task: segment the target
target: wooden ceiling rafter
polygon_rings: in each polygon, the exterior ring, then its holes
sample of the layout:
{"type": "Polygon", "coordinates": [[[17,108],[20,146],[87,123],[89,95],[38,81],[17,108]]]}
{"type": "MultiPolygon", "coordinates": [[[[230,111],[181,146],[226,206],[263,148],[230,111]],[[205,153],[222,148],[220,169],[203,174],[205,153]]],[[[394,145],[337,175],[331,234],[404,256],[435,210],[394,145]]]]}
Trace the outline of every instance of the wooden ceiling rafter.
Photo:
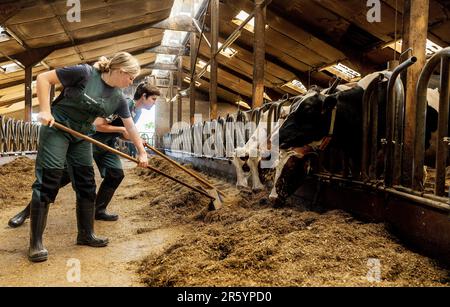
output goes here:
{"type": "MultiPolygon", "coordinates": [[[[220,84],[218,84],[218,96],[227,102],[233,105],[236,105],[236,103],[239,99],[242,100],[247,103],[250,103],[251,99],[251,98],[236,92],[231,89],[224,87],[220,84]]],[[[206,79],[202,77],[199,81],[201,81],[201,85],[198,87],[196,87],[196,90],[200,91],[204,94],[208,95],[209,93],[209,80],[206,79]]],[[[190,72],[184,69],[183,72],[183,82],[187,84],[189,84],[188,82],[184,81],[184,78],[190,76],[190,72]]]]}
{"type": "Polygon", "coordinates": [[[84,57],[81,51],[77,45],[75,43],[73,35],[71,34],[69,30],[65,25],[65,24],[61,18],[61,16],[57,14],[56,10],[51,0],[46,0],[46,1],[50,6],[55,15],[56,19],[57,18],[60,25],[63,28],[64,32],[70,40],[72,42],[74,50],[76,51],[79,56],[81,61],[84,61],[84,57]]]}
{"type": "MultiPolygon", "coordinates": [[[[9,57],[16,58],[18,57],[23,58],[23,55],[29,52],[34,51],[38,53],[43,52],[41,51],[47,52],[45,51],[51,50],[51,52],[62,49],[76,46],[77,45],[81,45],[98,41],[106,39],[113,38],[118,36],[130,34],[141,31],[146,30],[153,25],[158,23],[160,21],[153,22],[136,25],[132,26],[122,29],[100,34],[94,36],[81,39],[75,39],[72,41],[59,44],[52,46],[36,48],[33,48],[26,52],[21,53],[12,55],[9,57]]],[[[0,62],[7,60],[6,58],[0,58],[0,62]]]]}
{"type": "MultiPolygon", "coordinates": [[[[219,68],[218,71],[218,85],[222,86],[222,87],[227,89],[232,92],[238,93],[242,96],[245,96],[251,99],[252,93],[252,83],[234,76],[235,75],[230,73],[226,72],[219,68]],[[227,78],[231,79],[231,77],[235,77],[235,82],[229,81],[227,84],[226,80],[227,78]]],[[[183,71],[188,71],[190,76],[190,61],[183,61],[183,71]]],[[[209,73],[207,72],[199,79],[197,81],[205,80],[207,79],[209,83],[209,73]]]]}
{"type": "MultiPolygon", "coordinates": [[[[12,81],[4,84],[0,84],[0,89],[4,89],[10,87],[19,85],[24,84],[24,78],[21,79],[12,81]]],[[[148,53],[147,51],[150,47],[151,49],[153,47],[152,46],[148,47],[132,51],[130,49],[129,52],[131,54],[137,56],[148,53]]],[[[87,59],[85,62],[89,64],[93,64],[97,59],[95,58],[91,58],[93,59],[87,59]]],[[[33,76],[33,80],[35,80],[37,76],[37,73],[34,73],[33,76]]],[[[142,65],[146,65],[149,63],[146,63],[142,65]]]]}
{"type": "MultiPolygon", "coordinates": [[[[249,65],[251,68],[252,64],[242,59],[237,59],[236,65],[231,65],[233,60],[239,53],[235,57],[228,59],[224,56],[218,56],[218,68],[229,73],[234,75],[252,84],[252,74],[246,72],[242,69],[244,63],[249,65]],[[241,70],[238,70],[240,66],[241,70]]],[[[269,91],[273,90],[282,95],[286,93],[280,86],[281,82],[278,84],[273,83],[267,78],[265,78],[264,82],[267,90],[269,91]]],[[[205,62],[209,62],[209,54],[205,54],[202,47],[200,48],[200,52],[197,58],[205,62]]],[[[283,84],[291,80],[284,80],[283,84]]],[[[274,65],[273,63],[270,64],[274,65]]]]}
{"type": "MultiPolygon", "coordinates": [[[[360,71],[363,75],[373,71],[377,69],[377,64],[372,62],[366,58],[364,52],[358,52],[359,47],[355,46],[345,45],[339,42],[335,41],[331,38],[322,33],[318,30],[314,28],[299,20],[294,20],[290,22],[296,27],[304,31],[309,34],[313,37],[324,42],[331,47],[335,49],[340,51],[345,56],[342,58],[335,59],[335,61],[341,61],[339,62],[350,61],[354,69],[360,71]]],[[[275,8],[271,7],[270,12],[278,16],[282,21],[286,21],[286,13],[279,10],[275,8]]]]}

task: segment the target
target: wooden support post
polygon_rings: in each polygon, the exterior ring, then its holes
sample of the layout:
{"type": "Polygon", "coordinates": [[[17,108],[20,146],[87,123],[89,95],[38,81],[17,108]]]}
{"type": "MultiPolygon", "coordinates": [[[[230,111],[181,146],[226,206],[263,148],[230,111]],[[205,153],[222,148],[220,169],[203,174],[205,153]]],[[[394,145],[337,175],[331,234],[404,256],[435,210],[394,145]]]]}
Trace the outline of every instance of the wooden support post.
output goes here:
{"type": "Polygon", "coordinates": [[[412,47],[412,55],[417,57],[417,63],[407,70],[405,86],[406,93],[405,102],[405,124],[403,161],[402,184],[407,187],[411,187],[412,183],[413,154],[414,152],[416,120],[416,87],[419,76],[426,62],[426,53],[425,49],[426,45],[428,25],[429,5],[429,0],[416,1],[414,0],[405,0],[404,15],[405,22],[402,49],[403,51],[412,47]]]}
{"type": "Polygon", "coordinates": [[[264,0],[255,0],[255,7],[254,11],[255,15],[254,41],[253,48],[253,58],[254,62],[253,69],[253,87],[252,108],[260,107],[263,103],[264,91],[264,81],[265,59],[265,14],[266,10],[264,5],[263,7],[264,0]]]}
{"type": "Polygon", "coordinates": [[[25,105],[24,112],[25,112],[24,116],[24,120],[28,122],[31,122],[32,118],[32,101],[33,97],[32,88],[32,66],[26,66],[25,69],[25,105]]]}
{"type": "MultiPolygon", "coordinates": [[[[190,35],[190,61],[191,65],[190,70],[191,79],[190,88],[190,109],[189,107],[190,113],[190,117],[189,115],[190,120],[190,124],[193,125],[194,123],[195,106],[196,94],[196,87],[195,85],[196,81],[193,76],[194,76],[196,67],[196,62],[197,54],[196,56],[198,41],[197,36],[195,32],[191,32],[190,35]]],[[[192,1],[191,8],[191,13],[193,18],[195,18],[194,3],[194,1],[192,1]]]]}
{"type": "Polygon", "coordinates": [[[177,116],[177,122],[181,122],[182,120],[182,98],[180,93],[182,85],[182,80],[183,66],[182,62],[183,60],[182,56],[179,56],[178,59],[178,70],[177,81],[178,89],[178,93],[177,116]]]}
{"type": "Polygon", "coordinates": [[[173,95],[173,72],[169,72],[169,79],[170,77],[169,86],[169,108],[169,131],[170,131],[173,125],[173,111],[174,102],[172,101],[173,95]]]}
{"type": "Polygon", "coordinates": [[[210,119],[217,119],[217,97],[218,67],[218,62],[215,57],[218,50],[219,24],[219,0],[211,0],[210,6],[211,14],[211,53],[210,82],[210,119]]]}

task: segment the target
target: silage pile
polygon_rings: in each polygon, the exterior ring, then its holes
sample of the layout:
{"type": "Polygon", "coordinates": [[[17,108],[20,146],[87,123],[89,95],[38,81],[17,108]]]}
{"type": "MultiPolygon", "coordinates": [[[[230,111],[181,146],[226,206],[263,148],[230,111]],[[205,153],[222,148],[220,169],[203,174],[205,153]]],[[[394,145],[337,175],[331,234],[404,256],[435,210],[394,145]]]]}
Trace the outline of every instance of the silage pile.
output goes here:
{"type": "MultiPolygon", "coordinates": [[[[182,224],[187,226],[184,236],[160,254],[152,254],[142,262],[139,272],[144,283],[150,286],[357,286],[361,285],[404,286],[450,286],[449,272],[430,259],[406,249],[380,224],[363,223],[352,218],[349,214],[336,210],[323,213],[314,212],[298,206],[290,206],[274,209],[267,200],[267,191],[257,194],[238,192],[231,184],[225,184],[213,179],[229,196],[222,209],[217,211],[207,211],[208,199],[146,171],[136,170],[149,187],[148,195],[150,200],[148,211],[143,213],[145,218],[158,216],[161,228],[182,224]],[[381,282],[370,282],[377,276],[373,266],[380,263],[381,282]]],[[[191,183],[196,182],[158,158],[152,158],[152,165],[191,183]]]]}
{"type": "MultiPolygon", "coordinates": [[[[178,223],[188,222],[192,221],[199,212],[207,211],[210,201],[207,197],[183,186],[148,169],[135,168],[134,172],[140,179],[145,181],[145,190],[136,195],[131,195],[125,198],[131,199],[135,199],[143,197],[150,197],[150,205],[153,210],[142,213],[145,217],[150,217],[156,212],[161,221],[161,224],[168,223],[172,224],[174,221],[178,223]]],[[[187,174],[171,165],[160,157],[154,157],[148,161],[150,165],[194,187],[201,188],[197,181],[187,174]]]]}
{"type": "Polygon", "coordinates": [[[27,205],[31,197],[31,186],[35,179],[34,172],[34,167],[35,161],[25,157],[19,157],[9,163],[0,166],[0,209],[9,206],[22,206],[27,205]]]}

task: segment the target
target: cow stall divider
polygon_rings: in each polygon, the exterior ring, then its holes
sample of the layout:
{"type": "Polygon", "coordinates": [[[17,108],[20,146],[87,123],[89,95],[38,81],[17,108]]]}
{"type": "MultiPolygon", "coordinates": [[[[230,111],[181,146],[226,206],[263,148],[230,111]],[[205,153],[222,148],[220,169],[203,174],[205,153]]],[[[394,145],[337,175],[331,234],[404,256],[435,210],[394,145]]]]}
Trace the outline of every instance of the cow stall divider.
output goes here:
{"type": "Polygon", "coordinates": [[[415,140],[413,167],[413,180],[412,189],[418,191],[423,191],[422,185],[424,174],[424,168],[423,170],[425,151],[425,125],[427,102],[427,92],[428,84],[433,73],[440,64],[440,93],[439,106],[438,129],[436,157],[436,181],[434,194],[437,196],[445,196],[445,177],[449,143],[448,126],[448,122],[450,82],[450,47],[446,47],[435,54],[425,65],[420,75],[416,90],[417,104],[415,140]]]}
{"type": "Polygon", "coordinates": [[[375,97],[375,88],[379,86],[379,82],[383,80],[383,75],[380,73],[378,77],[373,79],[369,84],[363,96],[362,115],[362,129],[363,134],[362,147],[361,174],[363,179],[368,180],[366,179],[376,180],[376,172],[374,168],[377,162],[377,142],[373,142],[370,140],[377,140],[378,120],[378,102],[378,96],[375,97]]]}
{"type": "Polygon", "coordinates": [[[398,77],[401,73],[416,62],[417,58],[413,56],[402,63],[394,69],[389,79],[387,88],[386,111],[386,146],[384,162],[385,166],[384,172],[385,184],[388,188],[393,184],[399,184],[401,176],[402,156],[404,117],[404,91],[403,84],[398,77]]]}
{"type": "MultiPolygon", "coordinates": [[[[445,190],[445,174],[449,142],[448,133],[449,84],[449,60],[450,48],[446,48],[432,56],[423,69],[417,87],[417,113],[414,161],[412,165],[403,163],[402,153],[404,142],[403,136],[405,124],[405,98],[403,85],[398,75],[417,61],[414,57],[405,61],[391,72],[383,72],[368,85],[363,98],[363,120],[362,124],[363,134],[361,170],[361,178],[350,178],[337,174],[321,172],[315,174],[308,190],[315,191],[309,197],[316,203],[326,203],[328,207],[347,210],[372,221],[386,221],[398,235],[427,254],[442,260],[446,263],[450,263],[450,202],[445,190]],[[427,193],[422,184],[424,177],[425,133],[425,122],[427,106],[427,88],[430,77],[440,64],[441,73],[438,130],[438,148],[436,152],[436,180],[434,193],[427,193]],[[408,168],[413,169],[414,183],[402,182],[402,175],[408,168]],[[379,134],[381,130],[379,119],[384,117],[386,124],[385,138],[379,134]],[[386,84],[385,78],[389,78],[386,94],[382,90],[386,84]],[[386,103],[386,110],[381,109],[383,98],[386,103]],[[384,164],[383,173],[379,168],[384,164]]],[[[308,193],[307,188],[303,187],[303,195],[308,193]]]]}
{"type": "Polygon", "coordinates": [[[165,134],[162,138],[163,149],[169,152],[183,154],[195,157],[228,161],[236,148],[244,146],[246,144],[260,122],[262,114],[266,111],[269,111],[266,120],[268,136],[273,131],[274,125],[280,117],[282,108],[291,106],[295,100],[302,96],[295,96],[291,97],[283,97],[281,100],[269,103],[255,109],[247,111],[243,111],[239,110],[236,114],[228,114],[224,117],[219,117],[217,120],[198,122],[190,126],[173,126],[171,132],[165,134]]]}
{"type": "MultiPolygon", "coordinates": [[[[411,187],[401,181],[403,168],[414,167],[415,178],[423,178],[423,131],[417,133],[415,166],[402,165],[403,136],[405,123],[404,87],[399,75],[416,62],[417,58],[411,57],[399,65],[392,71],[384,71],[369,84],[364,94],[363,101],[362,132],[363,130],[361,169],[361,179],[365,182],[374,181],[387,187],[398,187],[403,191],[407,190],[423,192],[420,186],[411,187]],[[378,119],[380,104],[382,100],[386,101],[385,137],[378,135],[380,129],[378,119]],[[381,90],[388,82],[386,94],[381,90]]],[[[165,150],[193,156],[201,158],[229,160],[232,151],[245,144],[260,122],[263,112],[268,110],[267,121],[267,131],[269,136],[281,113],[281,108],[292,103],[298,96],[289,99],[284,97],[280,100],[249,111],[239,111],[235,114],[228,114],[225,119],[221,118],[216,120],[197,123],[190,127],[190,133],[186,133],[186,128],[179,128],[164,136],[164,144],[165,150]],[[245,125],[249,123],[254,123],[249,128],[245,125]]],[[[444,132],[446,128],[444,120],[447,118],[448,104],[446,109],[443,105],[439,113],[440,129],[438,157],[436,189],[442,191],[434,194],[443,197],[443,187],[445,175],[445,159],[450,139],[444,132]]],[[[448,61],[449,48],[445,48],[430,59],[422,73],[420,82],[427,83],[432,72],[440,62],[443,70],[441,97],[446,96],[448,101],[448,61]],[[428,79],[424,78],[428,70],[428,79]]],[[[416,126],[417,130],[423,130],[424,116],[423,111],[416,126]]],[[[425,89],[425,94],[421,95],[426,106],[426,86],[418,84],[418,98],[420,89],[425,89]]],[[[425,108],[419,100],[419,110],[425,108]]],[[[440,200],[446,202],[446,198],[440,200]]],[[[337,85],[336,81],[333,86],[337,85]]]]}
{"type": "MultiPolygon", "coordinates": [[[[404,147],[405,107],[405,96],[403,82],[397,77],[417,61],[413,56],[406,60],[391,71],[382,71],[366,88],[363,98],[361,176],[344,176],[324,170],[321,164],[324,154],[319,159],[319,171],[310,175],[295,194],[304,199],[308,198],[313,203],[330,204],[326,207],[344,209],[371,221],[386,222],[399,232],[400,236],[430,255],[450,260],[450,203],[445,191],[445,169],[450,141],[450,137],[447,132],[449,101],[449,66],[450,48],[445,48],[429,59],[421,74],[417,87],[418,107],[414,161],[412,166],[403,162],[402,152],[404,147]],[[436,153],[436,184],[434,193],[426,193],[422,187],[425,148],[424,139],[427,86],[432,74],[437,68],[440,64],[441,77],[438,134],[438,149],[436,153]],[[413,169],[413,184],[402,181],[407,168],[413,169]]],[[[193,134],[202,135],[202,144],[194,144],[195,156],[191,151],[175,150],[173,145],[181,130],[175,130],[164,136],[165,152],[183,162],[192,163],[196,168],[235,180],[234,168],[229,166],[232,151],[245,145],[254,130],[245,125],[253,122],[252,128],[257,127],[266,109],[268,135],[273,132],[274,125],[280,117],[282,108],[293,104],[301,95],[279,100],[250,111],[239,111],[235,114],[228,114],[222,123],[224,140],[216,136],[215,141],[223,144],[226,153],[224,159],[205,151],[205,142],[214,134],[214,129],[210,129],[211,122],[196,123],[192,128],[193,134]]]]}
{"type": "Polygon", "coordinates": [[[17,120],[3,116],[0,116],[0,156],[27,155],[36,153],[38,146],[38,140],[40,125],[36,123],[26,122],[21,120],[17,120]]]}

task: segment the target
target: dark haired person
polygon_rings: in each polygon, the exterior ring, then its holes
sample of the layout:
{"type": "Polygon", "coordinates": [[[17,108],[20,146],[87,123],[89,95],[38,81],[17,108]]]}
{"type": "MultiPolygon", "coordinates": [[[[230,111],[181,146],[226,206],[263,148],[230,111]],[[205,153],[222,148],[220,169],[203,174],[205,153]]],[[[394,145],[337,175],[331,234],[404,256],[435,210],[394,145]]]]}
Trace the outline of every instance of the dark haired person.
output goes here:
{"type": "MultiPolygon", "coordinates": [[[[103,180],[97,193],[96,204],[95,219],[99,220],[114,221],[119,217],[115,214],[110,214],[106,213],[106,208],[110,202],[114,194],[124,177],[121,161],[117,155],[93,145],[93,156],[103,180]]],[[[126,129],[123,126],[121,119],[117,115],[109,119],[101,118],[97,118],[94,123],[96,127],[97,133],[93,135],[93,138],[109,146],[113,147],[116,141],[116,138],[122,135],[125,139],[129,139],[126,129]]],[[[141,83],[137,88],[134,95],[134,100],[130,99],[128,100],[130,112],[135,123],[137,122],[141,115],[142,109],[150,110],[155,103],[157,98],[160,94],[159,89],[147,83],[141,83]]]]}

